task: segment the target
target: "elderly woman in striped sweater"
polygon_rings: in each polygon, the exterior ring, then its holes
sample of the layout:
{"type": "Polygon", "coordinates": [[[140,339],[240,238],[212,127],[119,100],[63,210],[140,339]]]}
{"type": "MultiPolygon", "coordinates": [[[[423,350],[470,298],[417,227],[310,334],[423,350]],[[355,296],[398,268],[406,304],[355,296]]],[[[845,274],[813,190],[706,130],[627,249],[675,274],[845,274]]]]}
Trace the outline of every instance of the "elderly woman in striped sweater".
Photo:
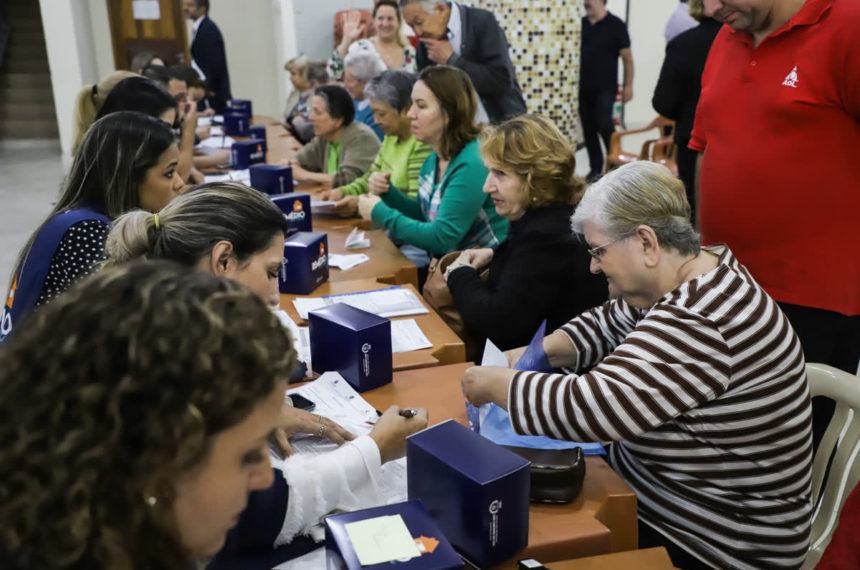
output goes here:
{"type": "MultiPolygon", "coordinates": [[[[571,221],[590,246],[591,270],[606,274],[611,300],[578,316],[544,339],[544,348],[552,367],[571,367],[579,373],[553,374],[485,367],[468,368],[462,379],[466,395],[475,405],[491,401],[508,409],[515,431],[577,441],[612,442],[608,459],[638,495],[641,547],[663,544],[678,567],[757,568],[799,568],[807,552],[811,513],[811,412],[802,349],[784,314],[725,245],[702,247],[689,221],[690,211],[683,184],[660,165],[639,161],[616,170],[588,189],[571,221]]],[[[513,364],[524,349],[514,349],[507,354],[513,364]]]]}

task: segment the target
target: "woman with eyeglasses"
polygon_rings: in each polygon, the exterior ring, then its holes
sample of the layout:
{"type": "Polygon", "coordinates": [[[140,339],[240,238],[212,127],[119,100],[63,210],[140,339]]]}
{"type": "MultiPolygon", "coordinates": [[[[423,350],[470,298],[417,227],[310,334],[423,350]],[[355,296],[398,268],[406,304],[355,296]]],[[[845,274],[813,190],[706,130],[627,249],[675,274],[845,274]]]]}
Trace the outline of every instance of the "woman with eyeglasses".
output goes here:
{"type": "Polygon", "coordinates": [[[584,182],[575,175],[574,150],[553,122],[540,115],[523,115],[484,130],[479,140],[481,155],[489,172],[482,191],[492,199],[496,212],[510,222],[508,238],[496,249],[467,249],[447,268],[446,281],[467,329],[482,348],[488,338],[501,349],[506,350],[527,344],[543,320],[547,319],[547,332],[551,332],[582,311],[601,304],[608,296],[604,277],[589,272],[589,258],[583,245],[570,230],[570,218],[584,191],[584,182]],[[486,281],[480,277],[484,269],[488,270],[486,281]]]}

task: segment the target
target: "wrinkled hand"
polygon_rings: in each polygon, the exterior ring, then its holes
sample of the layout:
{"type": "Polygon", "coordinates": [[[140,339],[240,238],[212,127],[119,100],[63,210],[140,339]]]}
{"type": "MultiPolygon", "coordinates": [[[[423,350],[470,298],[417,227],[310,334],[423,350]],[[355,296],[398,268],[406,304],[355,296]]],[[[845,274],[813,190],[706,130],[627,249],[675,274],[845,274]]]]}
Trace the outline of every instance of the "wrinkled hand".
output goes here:
{"type": "Polygon", "coordinates": [[[509,366],[513,367],[517,363],[521,357],[526,351],[527,347],[520,347],[506,351],[503,353],[508,360],[509,366]]]}
{"type": "Polygon", "coordinates": [[[364,194],[359,197],[358,204],[358,211],[362,218],[366,220],[372,220],[372,212],[374,207],[381,202],[381,198],[374,194],[364,194]]]}
{"type": "Polygon", "coordinates": [[[446,64],[454,52],[448,39],[438,39],[438,40],[422,38],[421,40],[425,45],[427,49],[428,58],[432,61],[438,64],[446,64]]]}
{"type": "Polygon", "coordinates": [[[425,428],[428,423],[428,413],[426,409],[416,407],[417,413],[414,417],[406,418],[399,415],[401,408],[392,405],[384,412],[375,425],[369,435],[376,443],[379,449],[382,463],[405,456],[406,450],[406,437],[425,428]]]}
{"type": "Polygon", "coordinates": [[[622,101],[625,103],[630,101],[633,97],[633,90],[632,85],[628,85],[623,87],[622,92],[622,101]]]}
{"type": "Polygon", "coordinates": [[[457,261],[474,268],[479,271],[490,264],[494,254],[494,250],[490,248],[479,248],[477,249],[469,249],[465,250],[458,256],[457,261]]]}
{"type": "Polygon", "coordinates": [[[346,441],[354,440],[355,436],[338,424],[327,418],[294,407],[285,403],[281,410],[280,423],[275,432],[275,442],[280,448],[281,454],[285,457],[292,454],[292,449],[289,443],[288,439],[296,434],[303,433],[315,435],[320,435],[320,429],[322,425],[322,435],[337,445],[341,445],[346,441]]]}
{"type": "Polygon", "coordinates": [[[371,194],[380,195],[389,191],[389,184],[391,176],[391,172],[380,172],[378,171],[371,174],[368,179],[369,190],[371,194]]]}
{"type": "Polygon", "coordinates": [[[332,209],[341,217],[346,218],[356,217],[354,216],[358,215],[359,196],[346,196],[336,202],[332,209]]]}
{"type": "Polygon", "coordinates": [[[492,402],[505,409],[508,407],[508,390],[514,371],[508,368],[474,366],[467,369],[462,376],[461,381],[464,393],[469,401],[477,406],[492,402]]]}

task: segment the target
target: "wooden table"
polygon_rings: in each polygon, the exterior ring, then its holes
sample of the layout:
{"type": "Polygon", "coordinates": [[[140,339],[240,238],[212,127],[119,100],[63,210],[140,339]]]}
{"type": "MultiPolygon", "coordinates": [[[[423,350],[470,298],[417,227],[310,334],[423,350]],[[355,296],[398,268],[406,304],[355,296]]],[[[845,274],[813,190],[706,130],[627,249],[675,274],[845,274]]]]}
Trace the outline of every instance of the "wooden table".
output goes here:
{"type": "MultiPolygon", "coordinates": [[[[636,549],[638,545],[638,529],[636,495],[600,456],[586,456],[586,475],[581,494],[574,502],[564,505],[532,504],[530,508],[529,541],[527,548],[497,568],[516,569],[518,559],[533,558],[544,563],[636,549]]],[[[428,409],[431,425],[451,418],[468,427],[464,398],[460,385],[460,376],[472,363],[457,364],[395,373],[393,383],[361,394],[369,403],[381,411],[394,404],[404,407],[424,407],[428,409]]]]}
{"type": "MultiPolygon", "coordinates": [[[[465,347],[463,342],[427,304],[412,284],[401,285],[412,290],[430,312],[425,314],[391,318],[394,320],[413,318],[432,344],[432,348],[393,354],[393,370],[397,371],[438,366],[442,364],[461,363],[465,361],[465,347]]],[[[296,297],[316,297],[381,289],[390,285],[371,278],[357,280],[329,281],[320,286],[309,296],[281,294],[280,308],[287,312],[294,321],[304,325],[304,320],[299,316],[292,302],[296,297]]]]}
{"type": "Polygon", "coordinates": [[[551,563],[546,566],[550,570],[604,570],[608,569],[617,570],[674,570],[675,568],[665,548],[658,547],[649,549],[635,550],[551,563]]]}

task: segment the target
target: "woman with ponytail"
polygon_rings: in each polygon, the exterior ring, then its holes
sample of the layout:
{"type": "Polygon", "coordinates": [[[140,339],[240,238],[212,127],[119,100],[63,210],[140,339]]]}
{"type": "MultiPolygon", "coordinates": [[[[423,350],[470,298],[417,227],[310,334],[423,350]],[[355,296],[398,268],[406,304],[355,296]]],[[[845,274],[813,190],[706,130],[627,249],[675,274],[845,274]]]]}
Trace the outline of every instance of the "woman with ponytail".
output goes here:
{"type": "Polygon", "coordinates": [[[547,319],[547,334],[583,311],[600,304],[607,299],[607,285],[604,276],[590,274],[588,251],[571,231],[570,219],[585,189],[583,181],[575,175],[574,149],[553,122],[539,114],[520,116],[485,130],[480,137],[480,153],[489,172],[482,191],[492,197],[496,212],[510,222],[509,238],[495,249],[467,249],[446,270],[447,283],[467,329],[482,345],[487,338],[503,350],[527,345],[542,321],[547,319]],[[486,282],[478,275],[486,268],[490,269],[486,282]]]}
{"type": "MultiPolygon", "coordinates": [[[[281,426],[285,436],[303,432],[327,437],[341,446],[332,452],[318,455],[293,455],[285,459],[273,458],[275,484],[270,489],[251,494],[248,506],[237,527],[228,535],[227,544],[207,570],[216,570],[249,567],[270,568],[286,560],[308,556],[296,561],[296,568],[325,566],[319,542],[323,538],[322,517],[334,510],[352,510],[385,504],[385,499],[378,485],[382,463],[405,455],[405,437],[427,426],[426,410],[420,410],[415,418],[403,418],[394,407],[385,412],[368,435],[356,437],[329,419],[287,406],[282,411],[281,426]]],[[[278,275],[283,263],[283,245],[288,226],[283,214],[265,194],[236,182],[214,182],[195,187],[178,197],[156,214],[143,211],[129,212],[116,220],[105,244],[109,266],[122,265],[137,259],[166,259],[239,282],[253,291],[271,307],[278,308],[278,275]]],[[[278,438],[279,447],[289,455],[290,449],[287,440],[278,438]]]]}
{"type": "Polygon", "coordinates": [[[78,148],[85,133],[96,119],[98,113],[114,86],[124,79],[138,75],[129,71],[120,70],[107,75],[100,83],[86,86],[81,89],[76,97],[74,133],[72,147],[72,155],[76,154],[78,148]]]}

